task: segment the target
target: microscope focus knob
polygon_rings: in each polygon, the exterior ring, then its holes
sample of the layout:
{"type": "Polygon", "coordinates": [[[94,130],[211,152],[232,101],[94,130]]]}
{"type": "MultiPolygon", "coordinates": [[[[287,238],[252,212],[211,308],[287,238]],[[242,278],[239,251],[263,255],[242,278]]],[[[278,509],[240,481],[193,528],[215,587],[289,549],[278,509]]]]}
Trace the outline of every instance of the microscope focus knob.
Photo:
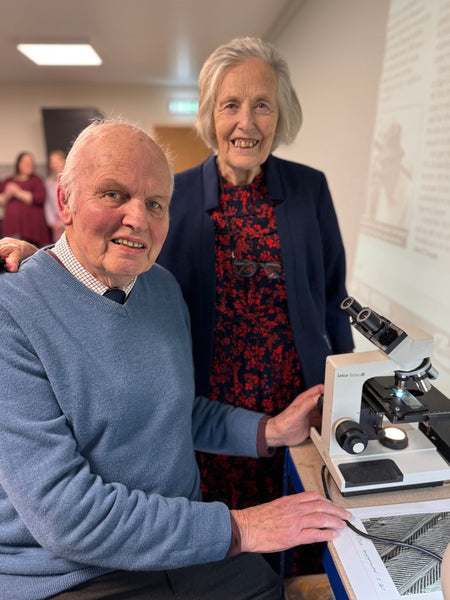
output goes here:
{"type": "Polygon", "coordinates": [[[345,419],[338,422],[335,432],[336,439],[339,445],[349,454],[360,454],[366,449],[368,442],[368,437],[366,433],[359,423],[348,419],[345,419]]]}

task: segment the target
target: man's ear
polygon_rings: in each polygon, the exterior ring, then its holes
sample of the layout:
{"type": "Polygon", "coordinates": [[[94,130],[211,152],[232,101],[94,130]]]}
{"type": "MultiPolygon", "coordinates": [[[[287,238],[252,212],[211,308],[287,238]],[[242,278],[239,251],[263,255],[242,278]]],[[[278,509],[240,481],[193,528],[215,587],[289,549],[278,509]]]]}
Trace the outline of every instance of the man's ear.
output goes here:
{"type": "Polygon", "coordinates": [[[57,191],[57,205],[59,216],[64,225],[67,226],[72,224],[72,211],[69,205],[68,199],[65,192],[64,188],[58,184],[57,191]]]}

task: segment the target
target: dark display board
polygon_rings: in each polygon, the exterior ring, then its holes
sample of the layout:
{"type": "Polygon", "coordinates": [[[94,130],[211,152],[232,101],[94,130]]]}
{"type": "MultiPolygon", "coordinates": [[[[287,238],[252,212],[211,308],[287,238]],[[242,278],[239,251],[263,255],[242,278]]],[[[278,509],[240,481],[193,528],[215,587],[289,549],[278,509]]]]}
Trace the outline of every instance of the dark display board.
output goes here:
{"type": "Polygon", "coordinates": [[[103,117],[102,113],[95,108],[41,108],[47,153],[47,155],[53,150],[60,149],[67,153],[70,149],[75,139],[82,130],[94,120],[103,117]]]}

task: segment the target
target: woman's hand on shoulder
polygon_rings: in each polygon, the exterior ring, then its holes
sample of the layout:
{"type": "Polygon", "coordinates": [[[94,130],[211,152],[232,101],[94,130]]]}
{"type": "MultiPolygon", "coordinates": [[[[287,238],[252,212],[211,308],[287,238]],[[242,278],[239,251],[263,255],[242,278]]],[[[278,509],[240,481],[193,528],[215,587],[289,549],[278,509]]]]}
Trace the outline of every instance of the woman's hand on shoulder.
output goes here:
{"type": "Polygon", "coordinates": [[[0,239],[0,258],[5,266],[5,269],[10,272],[17,272],[21,262],[36,252],[38,248],[32,244],[25,241],[13,238],[6,237],[0,239]]]}

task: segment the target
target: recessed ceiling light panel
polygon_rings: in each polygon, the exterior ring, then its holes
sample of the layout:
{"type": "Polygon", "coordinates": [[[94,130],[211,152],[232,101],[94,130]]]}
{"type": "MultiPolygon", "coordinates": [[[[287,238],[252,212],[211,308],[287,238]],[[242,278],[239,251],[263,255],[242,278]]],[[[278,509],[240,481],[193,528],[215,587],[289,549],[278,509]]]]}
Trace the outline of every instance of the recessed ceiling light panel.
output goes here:
{"type": "Polygon", "coordinates": [[[98,66],[103,62],[91,45],[78,43],[74,44],[70,43],[19,43],[16,48],[36,64],[42,66],[98,66]]]}

